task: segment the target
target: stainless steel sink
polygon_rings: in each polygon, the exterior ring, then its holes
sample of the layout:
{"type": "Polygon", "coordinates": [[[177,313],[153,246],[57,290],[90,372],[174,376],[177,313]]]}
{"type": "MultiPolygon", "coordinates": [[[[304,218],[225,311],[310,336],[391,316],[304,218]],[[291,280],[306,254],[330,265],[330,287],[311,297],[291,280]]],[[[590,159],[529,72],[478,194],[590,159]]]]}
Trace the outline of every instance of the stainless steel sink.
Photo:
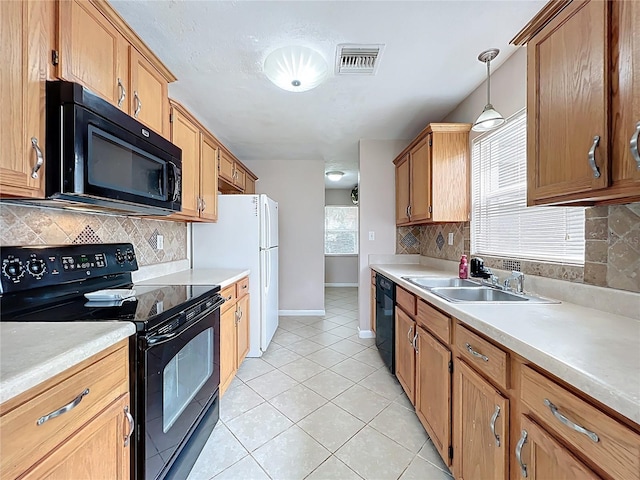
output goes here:
{"type": "Polygon", "coordinates": [[[425,277],[415,277],[407,276],[402,278],[416,285],[430,290],[431,289],[439,287],[468,287],[477,288],[482,286],[478,283],[470,280],[457,278],[425,277]]]}
{"type": "Polygon", "coordinates": [[[460,287],[446,288],[434,288],[429,291],[434,294],[439,296],[450,302],[489,302],[496,303],[503,302],[507,303],[514,302],[543,303],[560,303],[556,301],[534,296],[516,294],[488,287],[483,286],[479,288],[460,287]]]}

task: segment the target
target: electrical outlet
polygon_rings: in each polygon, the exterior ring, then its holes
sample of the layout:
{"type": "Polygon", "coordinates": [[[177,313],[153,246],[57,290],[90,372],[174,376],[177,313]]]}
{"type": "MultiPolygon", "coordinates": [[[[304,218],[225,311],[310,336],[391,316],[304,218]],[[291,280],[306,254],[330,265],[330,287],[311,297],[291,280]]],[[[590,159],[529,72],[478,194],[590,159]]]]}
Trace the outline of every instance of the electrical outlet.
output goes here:
{"type": "Polygon", "coordinates": [[[375,232],[373,231],[369,231],[368,236],[369,241],[374,241],[375,239],[375,232]]]}
{"type": "Polygon", "coordinates": [[[448,245],[453,245],[454,243],[454,233],[452,232],[451,231],[448,235],[448,245]]]}
{"type": "Polygon", "coordinates": [[[157,239],[156,243],[158,244],[156,246],[157,250],[163,250],[164,246],[163,235],[157,235],[156,239],[157,239]]]}

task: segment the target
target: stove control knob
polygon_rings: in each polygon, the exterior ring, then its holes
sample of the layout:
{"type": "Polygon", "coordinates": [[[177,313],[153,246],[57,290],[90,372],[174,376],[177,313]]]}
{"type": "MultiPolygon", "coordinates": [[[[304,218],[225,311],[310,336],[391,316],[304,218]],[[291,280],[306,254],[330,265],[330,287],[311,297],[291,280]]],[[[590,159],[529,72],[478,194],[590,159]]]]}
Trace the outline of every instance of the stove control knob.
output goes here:
{"type": "Polygon", "coordinates": [[[133,251],[129,249],[126,252],[126,257],[128,262],[132,263],[135,259],[135,255],[133,251]]]}
{"type": "Polygon", "coordinates": [[[9,260],[4,260],[2,270],[4,275],[11,280],[17,284],[24,275],[24,271],[22,263],[19,259],[13,259],[9,260]]]}
{"type": "Polygon", "coordinates": [[[125,260],[125,257],[118,249],[115,254],[115,257],[118,264],[123,264],[125,260]]]}
{"type": "Polygon", "coordinates": [[[28,271],[31,275],[37,279],[41,279],[46,272],[46,265],[43,259],[32,259],[27,263],[27,267],[28,271]]]}

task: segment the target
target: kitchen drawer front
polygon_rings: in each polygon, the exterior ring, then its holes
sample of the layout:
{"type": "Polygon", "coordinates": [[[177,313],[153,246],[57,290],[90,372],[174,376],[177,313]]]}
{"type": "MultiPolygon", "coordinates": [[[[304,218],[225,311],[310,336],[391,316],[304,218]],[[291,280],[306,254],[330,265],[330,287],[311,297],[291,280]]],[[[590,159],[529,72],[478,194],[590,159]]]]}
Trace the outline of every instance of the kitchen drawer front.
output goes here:
{"type": "Polygon", "coordinates": [[[221,290],[220,295],[225,299],[225,303],[221,307],[221,313],[226,311],[235,305],[237,299],[236,294],[236,283],[228,286],[221,290]]]}
{"type": "Polygon", "coordinates": [[[31,390],[25,394],[24,401],[11,411],[1,413],[0,422],[0,442],[2,453],[0,468],[3,478],[13,478],[36,462],[115,400],[129,391],[128,344],[124,340],[122,347],[105,357],[93,362],[65,379],[65,372],[59,375],[60,379],[55,378],[48,381],[51,386],[41,391],[31,390]],[[66,406],[68,410],[60,415],[41,421],[48,415],[66,406]]]}
{"type": "Polygon", "coordinates": [[[250,278],[246,277],[237,282],[236,285],[236,297],[239,299],[245,295],[249,292],[249,279],[250,278]]]}
{"type": "Polygon", "coordinates": [[[494,381],[497,385],[505,389],[509,388],[508,381],[508,354],[496,346],[462,326],[458,324],[455,331],[455,344],[458,350],[460,357],[464,359],[478,371],[494,381]]]}
{"type": "Polygon", "coordinates": [[[400,306],[406,313],[415,318],[416,312],[416,297],[411,293],[396,285],[396,305],[400,306]]]}
{"type": "Polygon", "coordinates": [[[419,300],[417,307],[417,322],[437,338],[447,345],[450,343],[450,317],[449,317],[431,306],[423,300],[419,300]]]}
{"type": "Polygon", "coordinates": [[[545,426],[549,430],[569,444],[573,450],[580,453],[587,460],[598,466],[614,479],[636,480],[640,479],[640,436],[595,407],[529,367],[524,366],[522,370],[521,391],[521,399],[530,410],[545,426]],[[563,422],[572,422],[578,428],[583,428],[586,432],[580,432],[563,422]],[[597,440],[588,436],[588,431],[597,434],[597,440]],[[552,408],[556,409],[556,414],[552,413],[552,408]],[[567,419],[560,420],[561,416],[567,419]]]}

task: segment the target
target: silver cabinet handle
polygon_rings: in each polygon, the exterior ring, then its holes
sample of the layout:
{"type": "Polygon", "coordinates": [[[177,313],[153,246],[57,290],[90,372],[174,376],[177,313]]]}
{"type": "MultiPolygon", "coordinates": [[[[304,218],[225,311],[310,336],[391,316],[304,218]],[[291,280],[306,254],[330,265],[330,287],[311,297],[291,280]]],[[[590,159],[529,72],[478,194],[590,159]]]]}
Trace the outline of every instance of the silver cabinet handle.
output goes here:
{"type": "Polygon", "coordinates": [[[465,345],[468,352],[472,354],[474,356],[481,359],[487,363],[490,359],[486,356],[474,350],[472,346],[468,343],[465,344],[465,345]]]}
{"type": "Polygon", "coordinates": [[[637,165],[637,169],[640,169],[640,155],[639,148],[640,126],[640,121],[636,125],[636,129],[632,136],[630,141],[630,145],[631,153],[637,165]]]}
{"type": "Polygon", "coordinates": [[[201,198],[199,197],[196,198],[197,204],[197,210],[199,213],[202,209],[202,207],[201,198]]]}
{"type": "Polygon", "coordinates": [[[232,294],[230,295],[224,299],[226,300],[224,301],[230,301],[232,299],[233,295],[232,294]]]}
{"type": "Polygon", "coordinates": [[[417,344],[418,335],[417,331],[414,336],[412,341],[412,345],[414,349],[414,350],[417,354],[419,352],[417,344]]]}
{"type": "Polygon", "coordinates": [[[490,423],[490,427],[491,431],[495,438],[497,448],[498,447],[500,447],[500,436],[496,433],[495,426],[496,421],[499,416],[500,412],[501,411],[500,406],[496,405],[496,408],[491,418],[490,423]]]}
{"type": "Polygon", "coordinates": [[[142,107],[142,103],[141,102],[137,91],[134,91],[134,99],[136,102],[136,106],[134,114],[134,118],[138,118],[140,112],[142,107]]]}
{"type": "Polygon", "coordinates": [[[118,78],[117,81],[118,86],[119,90],[119,96],[117,105],[119,108],[123,106],[122,105],[126,97],[126,90],[123,84],[122,83],[120,78],[118,78]]]}
{"type": "Polygon", "coordinates": [[[239,314],[238,310],[236,310],[234,315],[235,317],[235,323],[236,327],[239,321],[239,314]]]}
{"type": "Polygon", "coordinates": [[[411,205],[409,205],[408,208],[408,214],[409,218],[411,217],[412,209],[411,205]]]}
{"type": "Polygon", "coordinates": [[[407,334],[407,339],[412,345],[412,334],[413,326],[411,326],[408,331],[407,334]]]}
{"type": "Polygon", "coordinates": [[[409,208],[408,204],[405,211],[407,218],[409,217],[409,208]]]}
{"type": "Polygon", "coordinates": [[[71,410],[77,406],[82,401],[83,397],[89,394],[90,390],[87,388],[82,392],[73,400],[69,403],[58,409],[50,413],[39,418],[36,423],[38,426],[44,423],[49,420],[57,417],[71,410]]]}
{"type": "Polygon", "coordinates": [[[128,421],[129,426],[129,430],[127,434],[125,434],[124,439],[124,447],[127,447],[129,445],[130,439],[134,431],[135,427],[135,425],[134,420],[132,416],[129,412],[129,407],[125,405],[124,409],[124,413],[128,421]]]}
{"type": "Polygon", "coordinates": [[[527,440],[528,435],[526,430],[522,430],[522,433],[515,450],[516,458],[520,466],[521,472],[522,477],[526,478],[528,476],[526,464],[523,463],[522,458],[522,449],[527,440]]]}
{"type": "Polygon", "coordinates": [[[593,174],[595,178],[599,178],[601,176],[600,171],[596,163],[595,155],[596,149],[598,145],[601,137],[596,135],[594,138],[593,143],[588,153],[588,158],[589,164],[592,170],[593,170],[593,174]]]}
{"type": "Polygon", "coordinates": [[[599,438],[597,434],[573,422],[565,416],[559,412],[557,408],[549,399],[545,398],[543,404],[549,408],[554,417],[560,421],[560,422],[576,431],[585,435],[591,439],[595,443],[599,443],[599,438]]]}
{"type": "Polygon", "coordinates": [[[36,155],[36,162],[32,169],[31,177],[34,179],[38,178],[38,172],[44,163],[44,159],[43,154],[38,144],[38,140],[35,136],[31,138],[31,143],[36,155]]]}
{"type": "Polygon", "coordinates": [[[202,207],[202,211],[204,211],[206,208],[206,202],[204,198],[201,198],[202,207]]]}

